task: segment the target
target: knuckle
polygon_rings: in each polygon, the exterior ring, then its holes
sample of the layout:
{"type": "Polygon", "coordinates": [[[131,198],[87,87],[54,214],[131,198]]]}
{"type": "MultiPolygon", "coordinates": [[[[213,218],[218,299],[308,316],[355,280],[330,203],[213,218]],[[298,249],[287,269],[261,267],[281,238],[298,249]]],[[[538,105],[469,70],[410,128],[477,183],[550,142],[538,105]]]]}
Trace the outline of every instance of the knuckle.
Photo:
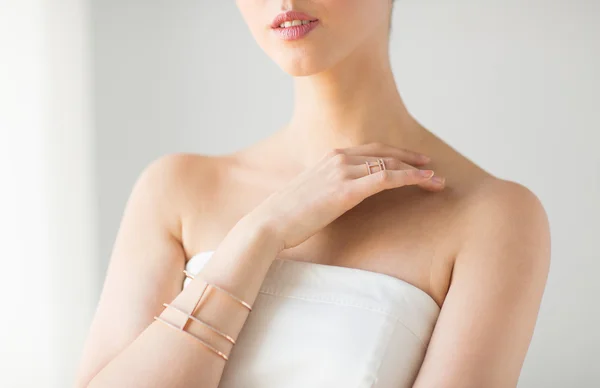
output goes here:
{"type": "Polygon", "coordinates": [[[382,185],[386,185],[390,183],[392,180],[392,175],[390,171],[388,170],[384,170],[376,173],[377,179],[378,184],[382,185]]]}
{"type": "Polygon", "coordinates": [[[332,158],[336,156],[337,155],[343,154],[343,150],[340,148],[333,148],[328,151],[327,151],[326,155],[330,158],[332,158]]]}
{"type": "Polygon", "coordinates": [[[387,169],[399,169],[402,167],[402,163],[399,159],[392,157],[384,157],[383,159],[387,169]]]}
{"type": "Polygon", "coordinates": [[[348,179],[349,177],[349,171],[341,165],[340,165],[336,167],[338,168],[334,168],[332,172],[333,176],[334,181],[344,181],[348,179]]]}
{"type": "Polygon", "coordinates": [[[344,153],[336,153],[332,158],[336,166],[343,166],[347,164],[348,160],[348,156],[344,153]]]}

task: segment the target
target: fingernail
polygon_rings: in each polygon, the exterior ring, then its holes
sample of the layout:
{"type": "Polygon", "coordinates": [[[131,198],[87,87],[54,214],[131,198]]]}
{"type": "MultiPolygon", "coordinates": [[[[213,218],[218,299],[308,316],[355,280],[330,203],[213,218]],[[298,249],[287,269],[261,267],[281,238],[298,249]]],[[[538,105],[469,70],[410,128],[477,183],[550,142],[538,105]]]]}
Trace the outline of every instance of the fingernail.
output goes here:
{"type": "Polygon", "coordinates": [[[433,176],[431,180],[435,183],[440,185],[444,184],[445,180],[446,179],[438,176],[433,176]]]}
{"type": "Polygon", "coordinates": [[[429,178],[433,176],[434,175],[434,171],[432,170],[420,170],[419,173],[422,177],[429,178]]]}
{"type": "Polygon", "coordinates": [[[425,162],[427,162],[431,161],[431,158],[429,156],[421,154],[419,154],[419,158],[425,162]]]}

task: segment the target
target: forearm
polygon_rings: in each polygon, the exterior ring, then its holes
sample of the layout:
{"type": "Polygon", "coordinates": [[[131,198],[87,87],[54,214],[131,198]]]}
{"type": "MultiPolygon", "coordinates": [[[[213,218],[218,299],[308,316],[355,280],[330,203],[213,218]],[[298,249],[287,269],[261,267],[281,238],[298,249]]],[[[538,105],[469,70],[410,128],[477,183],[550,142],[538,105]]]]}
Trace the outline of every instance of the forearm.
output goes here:
{"type": "MultiPolygon", "coordinates": [[[[95,376],[88,386],[92,388],[117,387],[188,387],[217,388],[223,369],[227,361],[191,336],[155,320],[127,347],[95,376]]],[[[252,305],[270,266],[282,247],[270,229],[257,220],[246,217],[236,224],[217,248],[204,267],[180,294],[171,301],[161,301],[190,312],[203,293],[205,282],[216,285],[252,305]]],[[[238,302],[219,290],[208,287],[193,315],[234,339],[238,336],[250,312],[238,302]]],[[[228,340],[204,325],[190,320],[184,330],[196,336],[225,354],[229,355],[234,345],[228,340]]],[[[158,317],[168,322],[181,322],[186,316],[172,308],[165,308],[158,317]]]]}

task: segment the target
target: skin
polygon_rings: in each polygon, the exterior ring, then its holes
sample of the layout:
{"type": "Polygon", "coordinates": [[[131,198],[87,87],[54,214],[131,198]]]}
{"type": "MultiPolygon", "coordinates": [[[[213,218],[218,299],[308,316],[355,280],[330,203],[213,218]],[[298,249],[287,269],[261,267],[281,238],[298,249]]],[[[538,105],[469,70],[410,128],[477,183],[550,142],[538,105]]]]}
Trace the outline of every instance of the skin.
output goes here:
{"type": "MultiPolygon", "coordinates": [[[[174,154],[157,159],[144,173],[130,199],[111,261],[122,263],[125,256],[152,257],[147,263],[114,264],[101,308],[94,323],[81,368],[80,381],[86,382],[133,340],[145,327],[160,305],[155,301],[170,300],[181,290],[178,275],[185,261],[198,252],[217,249],[239,220],[261,208],[263,217],[271,217],[275,226],[279,214],[273,210],[287,206],[286,219],[307,219],[309,213],[290,215],[308,193],[319,193],[319,186],[294,201],[275,203],[273,195],[290,186],[303,172],[323,162],[323,155],[334,150],[342,154],[371,143],[370,150],[399,169],[430,169],[446,182],[435,184],[433,180],[396,188],[391,186],[356,202],[347,211],[305,236],[291,236],[290,231],[276,230],[286,248],[278,253],[279,257],[381,272],[405,280],[429,294],[442,309],[414,387],[515,387],[532,337],[550,265],[550,235],[547,214],[536,195],[518,183],[500,179],[483,170],[418,123],[406,109],[393,79],[388,52],[391,4],[390,0],[312,0],[293,2],[293,8],[318,18],[321,24],[301,41],[284,42],[270,31],[271,20],[283,9],[291,8],[289,1],[237,0],[237,5],[258,45],[285,71],[295,77],[295,109],[289,123],[271,136],[235,153],[217,156],[174,154]],[[130,294],[123,292],[115,279],[137,283],[130,294]],[[429,162],[419,161],[409,151],[429,156],[429,162]],[[138,278],[130,274],[143,266],[145,272],[138,278]],[[113,325],[115,315],[119,317],[119,325],[113,325]]],[[[359,159],[343,159],[348,166],[361,166],[359,159]]]]}

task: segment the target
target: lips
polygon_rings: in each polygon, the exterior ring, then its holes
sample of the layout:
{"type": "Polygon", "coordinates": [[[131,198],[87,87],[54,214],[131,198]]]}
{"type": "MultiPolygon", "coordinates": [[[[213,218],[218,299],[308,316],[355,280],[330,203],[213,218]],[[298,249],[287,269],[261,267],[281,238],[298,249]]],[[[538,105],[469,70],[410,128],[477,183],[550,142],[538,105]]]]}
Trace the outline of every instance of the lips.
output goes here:
{"type": "Polygon", "coordinates": [[[283,40],[290,41],[301,39],[312,31],[319,24],[319,20],[310,15],[296,11],[289,11],[276,16],[271,25],[272,30],[275,34],[277,36],[283,40]]]}
{"type": "Polygon", "coordinates": [[[287,22],[300,21],[304,21],[303,26],[307,22],[317,22],[318,19],[302,12],[294,11],[287,11],[276,16],[271,24],[271,28],[276,29],[281,28],[281,25],[287,22]]]}

